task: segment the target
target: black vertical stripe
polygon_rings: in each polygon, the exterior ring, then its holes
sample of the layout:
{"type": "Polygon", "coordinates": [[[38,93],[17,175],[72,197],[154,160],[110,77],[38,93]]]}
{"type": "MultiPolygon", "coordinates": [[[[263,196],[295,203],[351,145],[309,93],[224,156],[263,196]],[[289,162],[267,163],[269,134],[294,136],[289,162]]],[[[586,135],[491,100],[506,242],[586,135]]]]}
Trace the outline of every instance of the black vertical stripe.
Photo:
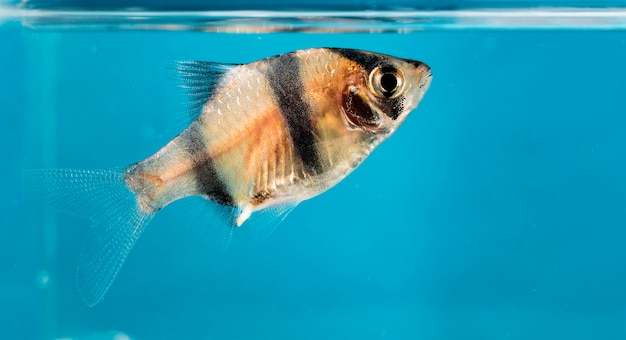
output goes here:
{"type": "Polygon", "coordinates": [[[192,123],[189,128],[182,133],[179,137],[182,147],[191,159],[196,182],[199,187],[199,191],[211,198],[214,201],[223,205],[234,206],[235,204],[234,200],[216,169],[212,159],[208,155],[207,145],[198,123],[192,123]]]}
{"type": "Polygon", "coordinates": [[[304,85],[301,78],[301,64],[299,59],[293,53],[289,53],[274,57],[268,60],[269,64],[267,74],[267,79],[272,89],[274,98],[277,102],[280,111],[283,116],[289,131],[291,139],[299,156],[303,163],[305,171],[310,174],[315,174],[321,172],[322,166],[315,142],[315,138],[313,132],[313,125],[311,120],[312,114],[312,109],[305,98],[305,92],[304,85]]]}

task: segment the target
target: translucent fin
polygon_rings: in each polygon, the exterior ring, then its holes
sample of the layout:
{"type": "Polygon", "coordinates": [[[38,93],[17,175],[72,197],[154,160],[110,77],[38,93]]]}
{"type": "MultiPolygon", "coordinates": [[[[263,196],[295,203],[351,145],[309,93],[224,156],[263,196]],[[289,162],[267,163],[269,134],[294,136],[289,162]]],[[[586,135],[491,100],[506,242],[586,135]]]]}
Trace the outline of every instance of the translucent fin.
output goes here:
{"type": "Polygon", "coordinates": [[[274,206],[269,207],[252,213],[250,217],[244,222],[242,226],[246,231],[263,240],[267,238],[284,220],[287,216],[300,202],[289,202],[274,206]]]}
{"type": "MultiPolygon", "coordinates": [[[[242,212],[240,208],[221,205],[206,199],[197,196],[183,199],[168,206],[168,210],[173,211],[176,215],[185,217],[184,224],[198,235],[209,247],[213,251],[219,254],[224,254],[230,246],[234,233],[239,230],[236,221],[242,212]]],[[[268,208],[252,213],[241,227],[244,234],[251,234],[252,238],[262,240],[268,237],[295,207],[298,203],[290,203],[268,208]]]]}
{"type": "Polygon", "coordinates": [[[225,206],[203,198],[198,196],[181,199],[168,206],[168,210],[174,210],[176,215],[184,218],[184,225],[195,232],[202,240],[206,242],[211,250],[219,254],[224,254],[230,245],[235,228],[235,219],[238,212],[237,207],[225,206]]]}
{"type": "Polygon", "coordinates": [[[92,223],[88,239],[84,246],[77,273],[79,290],[83,299],[87,305],[92,306],[100,301],[114,280],[126,258],[143,229],[154,214],[139,211],[134,194],[125,185],[123,170],[84,170],[62,169],[43,169],[26,171],[26,183],[34,193],[53,205],[68,213],[91,219],[92,223]]]}
{"type": "Polygon", "coordinates": [[[228,64],[199,61],[182,61],[176,63],[176,69],[179,75],[179,86],[187,91],[189,99],[189,116],[191,121],[196,120],[201,114],[204,105],[213,94],[215,88],[223,74],[234,68],[238,64],[228,64]]]}

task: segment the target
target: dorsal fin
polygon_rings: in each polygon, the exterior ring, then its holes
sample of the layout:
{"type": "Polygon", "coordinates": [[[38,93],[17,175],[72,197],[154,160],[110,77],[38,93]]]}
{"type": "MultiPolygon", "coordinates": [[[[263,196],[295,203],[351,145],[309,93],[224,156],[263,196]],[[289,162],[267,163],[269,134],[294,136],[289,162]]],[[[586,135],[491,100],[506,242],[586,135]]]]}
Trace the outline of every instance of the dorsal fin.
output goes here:
{"type": "Polygon", "coordinates": [[[178,71],[179,81],[179,86],[186,90],[189,99],[188,110],[190,121],[194,121],[201,115],[203,106],[212,95],[215,88],[222,76],[227,72],[240,64],[228,64],[212,62],[198,61],[181,61],[176,63],[176,71],[178,71]]]}

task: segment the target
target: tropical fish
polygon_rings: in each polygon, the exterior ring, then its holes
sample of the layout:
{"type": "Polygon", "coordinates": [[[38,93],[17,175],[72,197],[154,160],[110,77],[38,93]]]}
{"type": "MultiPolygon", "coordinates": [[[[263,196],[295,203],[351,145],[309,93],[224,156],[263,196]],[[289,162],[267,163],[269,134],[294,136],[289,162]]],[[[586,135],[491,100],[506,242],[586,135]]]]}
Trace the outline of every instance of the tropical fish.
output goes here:
{"type": "Polygon", "coordinates": [[[92,220],[92,227],[77,269],[79,289],[85,303],[92,307],[102,299],[145,226],[157,212],[172,202],[191,196],[201,196],[212,209],[215,228],[226,230],[219,236],[225,249],[233,230],[253,221],[268,234],[297,204],[329,189],[346,177],[383,141],[389,137],[418,105],[431,82],[430,68],[423,62],[358,50],[334,48],[317,48],[282,54],[248,64],[225,64],[197,61],[177,63],[176,69],[190,98],[191,123],[187,128],[156,153],[144,160],[121,169],[99,170],[48,169],[31,171],[27,176],[34,192],[61,209],[92,220]]]}

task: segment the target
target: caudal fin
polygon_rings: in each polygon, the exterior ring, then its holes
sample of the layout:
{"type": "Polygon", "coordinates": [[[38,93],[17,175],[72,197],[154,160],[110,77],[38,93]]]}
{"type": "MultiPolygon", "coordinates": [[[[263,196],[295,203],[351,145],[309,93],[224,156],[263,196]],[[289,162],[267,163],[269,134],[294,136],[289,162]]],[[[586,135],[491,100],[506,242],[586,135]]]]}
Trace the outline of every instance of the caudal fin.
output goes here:
{"type": "Polygon", "coordinates": [[[124,170],[85,170],[63,169],[28,170],[24,179],[33,193],[63,211],[77,216],[89,218],[92,222],[88,238],[84,246],[77,271],[77,275],[80,294],[87,305],[93,306],[99,302],[111,285],[144,227],[155,214],[141,211],[137,204],[136,196],[130,191],[125,182],[124,170]]]}

